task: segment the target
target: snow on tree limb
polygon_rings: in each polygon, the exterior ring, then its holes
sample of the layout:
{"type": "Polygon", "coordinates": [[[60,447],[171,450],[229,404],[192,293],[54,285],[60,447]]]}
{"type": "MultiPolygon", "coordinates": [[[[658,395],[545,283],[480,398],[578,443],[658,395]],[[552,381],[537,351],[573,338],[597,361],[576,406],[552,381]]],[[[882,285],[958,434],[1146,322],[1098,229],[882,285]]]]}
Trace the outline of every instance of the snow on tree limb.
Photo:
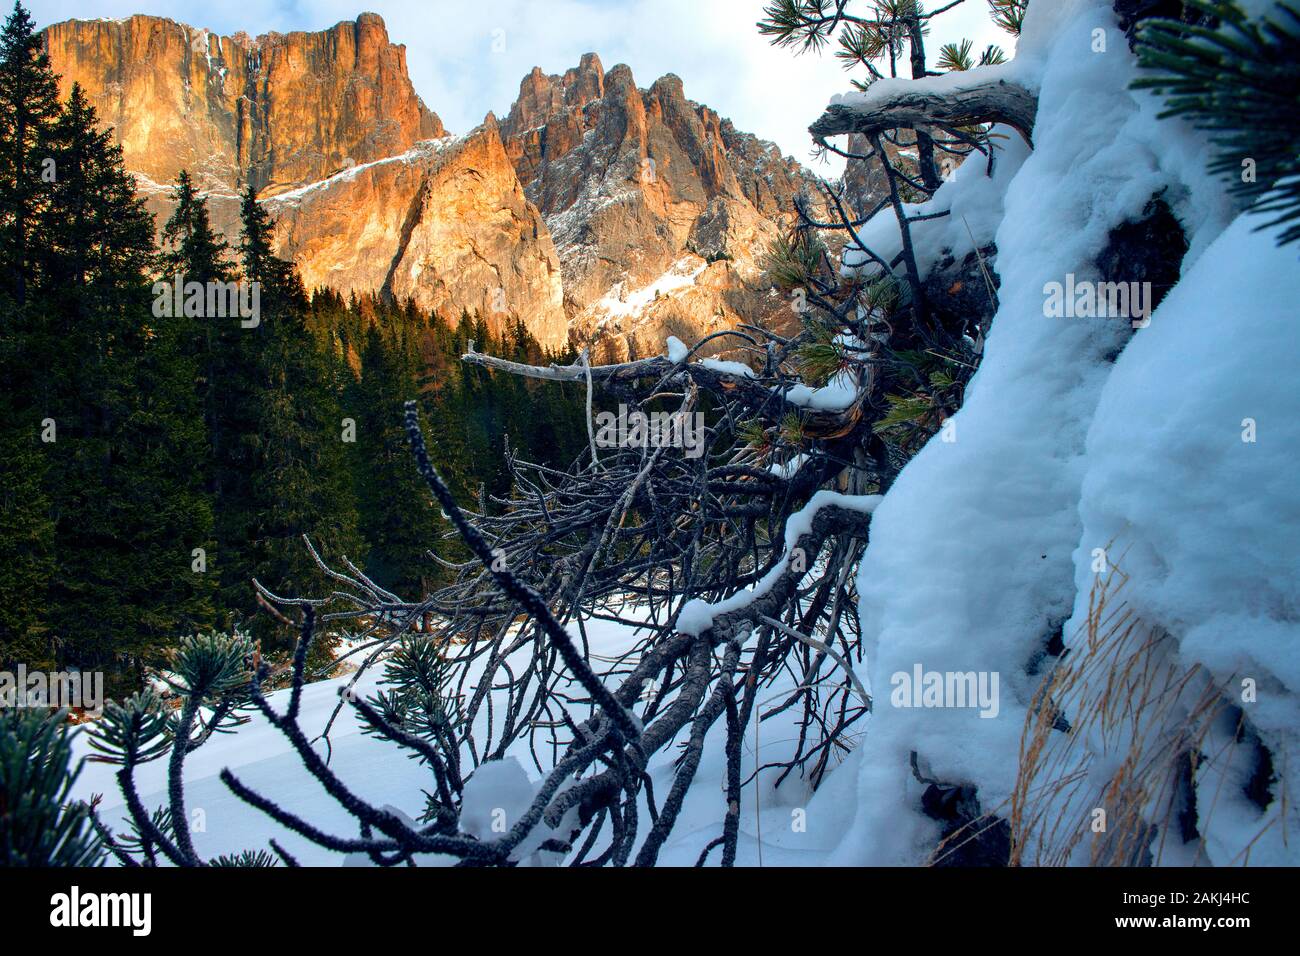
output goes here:
{"type": "Polygon", "coordinates": [[[958,127],[984,123],[1001,123],[1015,128],[1030,145],[1038,103],[1037,94],[1015,80],[1004,78],[989,70],[972,70],[965,73],[915,80],[878,80],[865,94],[854,94],[828,106],[822,116],[808,128],[818,142],[836,135],[857,133],[869,136],[900,127],[933,126],[958,127]],[[953,82],[954,75],[964,82],[953,82]]]}
{"type": "Polygon", "coordinates": [[[789,412],[802,415],[805,434],[826,438],[838,437],[850,432],[862,419],[861,394],[847,394],[838,402],[821,405],[811,401],[812,390],[802,385],[781,387],[775,380],[766,382],[741,363],[709,359],[678,363],[664,355],[608,365],[586,367],[581,364],[539,366],[522,364],[475,351],[472,347],[461,357],[466,363],[538,380],[582,383],[589,373],[594,382],[607,386],[628,386],[640,380],[680,381],[683,377],[698,387],[715,395],[734,400],[766,420],[778,421],[789,412]]]}

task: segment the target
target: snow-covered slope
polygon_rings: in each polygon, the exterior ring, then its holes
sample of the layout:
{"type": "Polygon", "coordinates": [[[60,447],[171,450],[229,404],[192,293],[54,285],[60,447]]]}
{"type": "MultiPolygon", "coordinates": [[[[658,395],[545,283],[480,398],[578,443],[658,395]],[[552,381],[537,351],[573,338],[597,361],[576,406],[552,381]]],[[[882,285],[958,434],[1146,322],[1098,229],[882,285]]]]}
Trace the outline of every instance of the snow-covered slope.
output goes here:
{"type": "MultiPolygon", "coordinates": [[[[369,859],[330,852],[285,829],[234,795],[218,776],[227,767],[245,784],[327,832],[343,837],[356,836],[356,823],[306,770],[285,737],[258,715],[234,733],[212,738],[187,759],[185,796],[196,848],[204,858],[266,848],[273,838],[306,866],[369,865],[369,859]]],[[[818,865],[835,845],[837,833],[831,818],[806,816],[810,788],[793,774],[778,791],[772,787],[779,769],[764,769],[756,807],[754,787],[744,788],[737,865],[818,865]]],[[[328,741],[315,744],[339,778],[359,796],[411,819],[419,816],[433,780],[430,770],[393,745],[362,733],[351,708],[344,707],[331,728],[328,741]]],[[[661,865],[693,865],[704,847],[718,835],[723,820],[726,768],[723,727],[712,729],[694,785],[688,793],[674,831],[660,854],[661,865]]],[[[491,829],[495,813],[511,819],[532,800],[540,773],[524,741],[511,746],[503,760],[482,764],[466,787],[461,822],[466,831],[487,839],[500,833],[491,829]]],[[[72,794],[80,800],[101,794],[100,817],[117,832],[129,832],[124,801],[115,780],[116,766],[87,762],[72,794]]],[[[760,736],[745,740],[744,764],[748,775],[758,754],[764,764],[783,754],[798,732],[796,711],[791,710],[776,720],[763,722],[760,736]]],[[[307,685],[301,704],[301,727],[313,738],[326,728],[349,676],[307,685]]],[[[633,629],[602,620],[587,620],[585,628],[592,655],[605,659],[628,652],[639,636],[633,629]]],[[[166,760],[139,767],[136,777],[142,803],[152,809],[167,803],[166,760]]],[[[677,747],[668,747],[655,754],[648,769],[657,793],[668,793],[676,772],[677,747]]],[[[380,666],[368,672],[352,690],[359,697],[369,697],[379,688],[380,666]]],[[[518,857],[522,863],[558,863],[553,854],[543,861],[530,852],[548,834],[541,828],[518,857]]],[[[83,731],[73,739],[79,757],[94,754],[83,731]]],[[[791,680],[774,686],[770,703],[788,695],[795,687],[791,680]]],[[[488,708],[482,709],[476,730],[479,741],[487,739],[488,708]]],[[[419,865],[451,865],[451,857],[420,856],[419,865]]],[[[283,713],[289,692],[268,695],[271,705],[283,713]]],[[[851,799],[850,778],[826,783],[851,799]]],[[[635,620],[637,608],[626,606],[619,612],[635,620]]],[[[587,710],[576,704],[573,712],[581,719],[587,710]]],[[[480,665],[476,663],[468,683],[472,685],[480,665]]],[[[526,648],[518,665],[526,667],[526,648]]]]}
{"type": "MultiPolygon", "coordinates": [[[[1107,2],[1031,3],[1012,75],[1040,92],[1034,149],[1008,182],[996,231],[1000,307],[950,442],[934,440],[906,467],[876,512],[859,580],[868,672],[877,707],[855,756],[856,796],[834,862],[857,864],[917,864],[927,860],[941,831],[922,811],[912,752],[923,777],[977,788],[982,812],[1008,816],[1016,781],[1027,709],[1043,676],[1034,665],[1062,620],[1067,645],[1087,619],[1097,548],[1106,548],[1130,579],[1123,595],[1146,626],[1166,630],[1178,643],[1181,668],[1201,661],[1220,679],[1238,673],[1259,679],[1259,703],[1242,705],[1278,765],[1295,740],[1300,542],[1296,492],[1287,464],[1300,450],[1293,374],[1300,348],[1296,323],[1300,278],[1294,255],[1234,216],[1220,185],[1205,176],[1206,143],[1177,122],[1155,118],[1160,102],[1127,89],[1137,70],[1107,2]],[[1045,317],[1045,284],[1100,279],[1095,262],[1113,228],[1139,217],[1157,193],[1168,202],[1190,242],[1180,281],[1144,329],[1116,319],[1045,317]],[[983,719],[975,709],[891,707],[891,678],[920,664],[926,671],[997,673],[1002,697],[996,719],[983,719]],[[1261,422],[1258,443],[1242,442],[1243,419],[1261,422]],[[1104,52],[1095,52],[1097,29],[1104,30],[1104,52]]],[[[1235,860],[1267,813],[1227,794],[1209,826],[1213,862],[1235,860]]],[[[1279,861],[1288,857],[1280,824],[1261,837],[1251,859],[1279,861]]],[[[820,793],[812,805],[840,817],[842,794],[820,793]]]]}
{"type": "MultiPolygon", "coordinates": [[[[1008,138],[991,179],[978,161],[963,165],[923,211],[953,209],[953,217],[916,224],[917,249],[924,270],[947,248],[960,258],[974,244],[996,242],[999,308],[955,426],[923,448],[876,507],[858,584],[866,660],[855,667],[875,697],[871,719],[855,726],[854,750],[814,794],[793,774],[778,791],[772,769],[743,792],[739,864],[917,864],[928,861],[943,830],[922,810],[922,778],[975,789],[981,811],[1006,819],[1027,801],[1084,838],[1053,847],[1022,826],[1025,859],[1093,860],[1095,811],[1123,816],[1103,795],[1141,733],[1147,754],[1195,722],[1196,702],[1208,692],[1233,707],[1205,729],[1191,797],[1199,839],[1188,845],[1162,830],[1157,860],[1174,863],[1294,863],[1300,705],[1300,504],[1291,465],[1300,453],[1295,370],[1300,363],[1300,274],[1294,246],[1281,250],[1253,217],[1239,215],[1206,170],[1207,142],[1178,121],[1158,120],[1159,100],[1128,89],[1137,69],[1105,0],[1060,0],[1031,4],[1017,55],[1006,71],[1040,96],[1033,148],[1008,138]],[[1142,660],[1185,680],[1150,722],[1126,712],[1104,732],[1092,732],[1086,695],[1061,696],[1061,727],[1045,737],[1054,776],[1025,791],[1023,750],[1032,702],[1054,664],[1068,669],[1095,652],[1094,609],[1100,587],[1152,641],[1142,660]],[[1044,308],[1049,284],[1100,280],[1097,261],[1116,227],[1140,218],[1155,195],[1167,202],[1188,240],[1180,278],[1145,325],[1120,318],[1054,318],[1044,308]],[[995,707],[903,707],[894,676],[916,671],[996,676],[995,707]],[[1271,757],[1272,779],[1260,779],[1256,737],[1271,757]]],[[[353,822],[326,796],[275,731],[258,723],[204,746],[192,759],[187,801],[206,815],[197,843],[204,854],[262,847],[272,835],[307,863],[340,860],[284,832],[230,794],[215,775],[223,766],[328,831],[352,834],[353,822]]],[[[332,767],[364,796],[416,816],[430,780],[417,763],[360,733],[346,715],[332,736],[332,767]]],[[[661,863],[690,865],[721,830],[725,765],[721,728],[716,726],[661,863]]],[[[480,805],[527,802],[525,775],[539,775],[524,753],[510,752],[522,762],[489,769],[465,818],[481,821],[480,805]]],[[[779,759],[798,731],[787,714],[745,739],[742,774],[779,759]]],[[[614,655],[636,640],[630,630],[589,621],[593,654],[614,655]]],[[[323,727],[339,684],[309,686],[303,706],[308,730],[323,727]]],[[[110,820],[121,803],[108,768],[96,765],[78,783],[79,796],[102,791],[110,820]]],[[[650,763],[655,789],[667,792],[678,750],[667,746],[650,763]]],[[[860,230],[868,245],[891,256],[888,213],[860,230]]],[[[166,793],[160,765],[142,772],[145,803],[156,806],[166,793]]],[[[1161,792],[1136,808],[1148,821],[1164,823],[1173,797],[1161,792]]],[[[670,339],[669,355],[684,359],[686,348],[670,339]]]]}
{"type": "MultiPolygon", "coordinates": [[[[1273,755],[1276,798],[1300,792],[1300,768],[1294,759],[1300,734],[1300,502],[1294,472],[1300,441],[1295,370],[1300,359],[1300,269],[1294,249],[1277,248],[1273,231],[1254,232],[1260,221],[1243,215],[1211,244],[1124,352],[1106,382],[1088,433],[1079,507],[1082,529],[1075,555],[1076,605],[1065,634],[1074,634],[1087,618],[1093,549],[1109,547],[1128,578],[1124,599],[1141,619],[1174,637],[1183,663],[1199,662],[1242,710],[1273,755]],[[1252,696],[1242,681],[1257,685],[1252,696]]],[[[1219,765],[1209,764],[1198,783],[1197,806],[1213,809],[1206,854],[1216,864],[1239,863],[1245,846],[1273,816],[1239,797],[1244,778],[1252,770],[1244,747],[1219,765]],[[1220,787],[1220,770],[1232,777],[1220,787]]],[[[1283,826],[1277,825],[1250,850],[1252,863],[1295,865],[1300,851],[1284,846],[1283,826]]]]}

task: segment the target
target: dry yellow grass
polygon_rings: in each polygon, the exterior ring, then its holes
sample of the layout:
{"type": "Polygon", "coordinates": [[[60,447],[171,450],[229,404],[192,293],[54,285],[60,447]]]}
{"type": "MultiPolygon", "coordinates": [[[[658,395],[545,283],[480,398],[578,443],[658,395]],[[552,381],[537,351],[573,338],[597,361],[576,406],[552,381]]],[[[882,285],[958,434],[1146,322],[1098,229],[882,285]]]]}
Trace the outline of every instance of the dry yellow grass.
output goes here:
{"type": "MultiPolygon", "coordinates": [[[[1206,864],[1204,836],[1230,774],[1225,771],[1236,756],[1245,717],[1233,703],[1237,677],[1217,681],[1203,666],[1182,664],[1173,637],[1144,623],[1121,597],[1128,577],[1117,567],[1098,577],[1090,595],[1089,615],[1079,638],[1046,677],[1035,695],[1022,734],[1016,785],[1010,800],[949,836],[931,858],[936,863],[1003,817],[1010,823],[1012,865],[1061,865],[1084,862],[1096,866],[1156,865],[1187,861],[1179,812],[1186,804],[1184,793],[1213,771],[1219,778],[1211,794],[1199,787],[1196,809],[1193,863],[1206,864]],[[1104,830],[1095,825],[1104,810],[1104,830]],[[1068,720],[1069,731],[1062,730],[1061,718],[1068,720]]],[[[1256,832],[1231,863],[1248,864],[1251,848],[1269,828],[1286,825],[1285,772],[1278,772],[1275,786],[1283,788],[1256,832]]],[[[1272,755],[1278,770],[1283,770],[1286,754],[1272,755]]]]}

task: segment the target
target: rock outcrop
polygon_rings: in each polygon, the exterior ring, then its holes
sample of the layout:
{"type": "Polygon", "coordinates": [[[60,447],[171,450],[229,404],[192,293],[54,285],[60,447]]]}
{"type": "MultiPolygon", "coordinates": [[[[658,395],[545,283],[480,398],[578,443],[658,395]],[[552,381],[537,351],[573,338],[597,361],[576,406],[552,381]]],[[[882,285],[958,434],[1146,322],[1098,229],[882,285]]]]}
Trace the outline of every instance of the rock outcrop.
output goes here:
{"type": "Polygon", "coordinates": [[[171,183],[180,169],[188,169],[202,188],[227,191],[249,182],[264,196],[325,178],[353,164],[362,164],[405,152],[418,141],[444,136],[441,120],[421,103],[407,75],[405,47],[390,43],[382,18],[368,13],[321,32],[223,36],[158,17],[140,15],[120,20],[64,21],[45,30],[47,47],[65,95],[73,82],[80,83],[105,124],[116,128],[128,169],[160,185],[171,183]]]}
{"type": "Polygon", "coordinates": [[[499,125],[493,116],[465,136],[451,137],[413,90],[402,46],[392,44],[378,15],[366,14],[317,33],[221,36],[158,17],[58,23],[44,33],[64,93],[77,81],[122,145],[125,162],[161,226],[172,209],[171,185],[180,169],[188,169],[208,201],[214,224],[233,240],[238,234],[238,194],[250,184],[276,219],[278,251],[296,263],[308,287],[330,286],[346,294],[379,292],[409,298],[454,320],[462,309],[478,312],[498,330],[519,319],[546,346],[595,343],[605,359],[661,350],[666,333],[689,339],[735,323],[793,315],[786,300],[771,292],[760,267],[768,245],[791,220],[794,199],[816,183],[795,161],[685,96],[681,79],[671,74],[640,90],[626,65],[606,71],[594,53],[561,76],[534,70],[521,83],[519,98],[499,125]]]}
{"type": "Polygon", "coordinates": [[[811,176],[774,146],[740,131],[709,108],[686,100],[681,79],[670,73],[642,91],[625,64],[605,72],[596,54],[586,54],[575,69],[549,77],[536,68],[521,84],[520,95],[502,126],[503,139],[527,194],[546,218],[563,266],[565,307],[575,340],[603,342],[611,358],[661,348],[664,333],[688,337],[785,309],[788,303],[769,295],[759,266],[764,252],[791,215],[794,198],[811,186],[811,176]]]}
{"type": "Polygon", "coordinates": [[[118,21],[66,21],[46,29],[46,43],[64,92],[78,81],[123,147],[124,159],[161,226],[171,211],[171,185],[180,169],[189,169],[210,204],[214,224],[231,238],[238,234],[238,192],[250,184],[277,220],[278,253],[294,260],[309,288],[328,285],[346,293],[391,292],[455,319],[462,309],[478,310],[497,330],[520,318],[543,344],[561,348],[567,339],[558,260],[541,216],[526,198],[492,119],[460,139],[448,137],[439,118],[420,101],[407,74],[404,47],[390,43],[382,18],[369,13],[321,32],[222,37],[169,20],[141,15],[118,21]]]}
{"type": "Polygon", "coordinates": [[[277,233],[282,253],[297,262],[308,287],[329,286],[345,291],[379,289],[455,320],[461,309],[478,312],[496,329],[520,319],[543,345],[562,347],[568,338],[563,308],[560,263],[542,217],[526,198],[502,145],[492,116],[467,136],[422,144],[404,155],[342,173],[333,179],[271,198],[267,203],[278,222],[277,233]]]}

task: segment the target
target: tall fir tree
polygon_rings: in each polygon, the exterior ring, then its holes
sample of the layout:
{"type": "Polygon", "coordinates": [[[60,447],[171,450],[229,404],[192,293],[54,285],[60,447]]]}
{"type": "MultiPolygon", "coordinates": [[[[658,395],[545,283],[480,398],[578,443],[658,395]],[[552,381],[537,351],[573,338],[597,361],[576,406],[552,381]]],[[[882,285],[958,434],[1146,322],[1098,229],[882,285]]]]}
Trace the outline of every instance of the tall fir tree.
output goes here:
{"type": "MultiPolygon", "coordinates": [[[[174,319],[183,329],[182,336],[189,342],[198,362],[197,392],[202,408],[207,440],[203,462],[205,488],[215,498],[220,494],[223,474],[217,466],[231,428],[238,427],[238,407],[251,401],[251,386],[240,352],[242,330],[238,322],[217,320],[197,321],[182,315],[174,319]]],[[[173,192],[175,206],[160,235],[161,249],[157,259],[162,280],[174,282],[227,283],[236,278],[228,244],[212,227],[206,200],[197,193],[188,170],[180,170],[173,192]]]]}
{"type": "Polygon", "coordinates": [[[178,174],[173,192],[174,210],[161,231],[160,270],[164,276],[178,274],[199,282],[229,281],[234,267],[229,259],[229,244],[213,230],[206,201],[196,190],[192,178],[187,170],[182,169],[178,174]]]}
{"type": "Polygon", "coordinates": [[[33,247],[39,240],[38,219],[47,199],[51,129],[58,114],[57,85],[28,12],[17,3],[0,32],[0,667],[25,662],[48,667],[54,660],[48,625],[48,588],[54,569],[54,542],[50,500],[46,494],[48,460],[40,439],[43,417],[33,396],[41,367],[34,336],[37,311],[28,305],[28,289],[34,279],[33,247]]]}
{"type": "Polygon", "coordinates": [[[57,175],[57,167],[51,164],[49,136],[60,111],[57,83],[42,41],[27,10],[18,2],[0,32],[0,261],[4,267],[0,285],[17,305],[24,304],[32,277],[34,246],[39,243],[41,210],[45,206],[50,178],[57,175]]]}
{"type": "Polygon", "coordinates": [[[47,459],[40,449],[38,428],[27,423],[28,415],[9,385],[18,377],[11,372],[15,363],[22,361],[18,344],[7,331],[0,331],[0,669],[11,670],[19,661],[33,668],[48,669],[54,661],[48,626],[48,589],[54,570],[54,524],[50,516],[50,502],[45,492],[47,459]]]}
{"type": "Polygon", "coordinates": [[[388,341],[375,323],[368,328],[361,354],[361,380],[350,391],[358,429],[357,455],[358,497],[362,533],[370,549],[366,572],[391,590],[417,601],[426,596],[439,576],[438,566],[427,557],[447,526],[414,468],[403,423],[403,403],[417,395],[417,356],[401,331],[388,341]]]}
{"type": "Polygon", "coordinates": [[[149,271],[153,261],[153,224],[108,132],[102,130],[80,87],[75,85],[50,135],[57,174],[41,224],[48,246],[38,289],[44,316],[36,336],[38,350],[45,358],[41,402],[59,431],[50,449],[47,493],[54,504],[54,540],[58,565],[50,593],[51,623],[65,663],[129,673],[132,683],[182,634],[212,623],[212,582],[202,569],[202,553],[210,546],[211,506],[200,481],[206,441],[195,386],[197,371],[188,324],[154,310],[149,271]]]}
{"type": "MultiPolygon", "coordinates": [[[[328,555],[364,559],[345,445],[355,433],[344,420],[340,400],[342,383],[338,366],[307,328],[308,299],[293,265],[273,255],[271,220],[250,186],[242,196],[240,257],[244,280],[259,285],[260,314],[256,325],[242,332],[244,353],[256,376],[256,394],[252,396],[253,428],[232,436],[224,453],[243,476],[237,488],[224,486],[219,503],[218,547],[235,560],[222,559],[222,581],[227,604],[251,614],[255,608],[249,582],[254,578],[278,593],[307,594],[319,583],[319,573],[300,537],[308,533],[328,555]]],[[[293,634],[263,615],[254,619],[252,628],[269,650],[292,640],[293,634]]]]}

